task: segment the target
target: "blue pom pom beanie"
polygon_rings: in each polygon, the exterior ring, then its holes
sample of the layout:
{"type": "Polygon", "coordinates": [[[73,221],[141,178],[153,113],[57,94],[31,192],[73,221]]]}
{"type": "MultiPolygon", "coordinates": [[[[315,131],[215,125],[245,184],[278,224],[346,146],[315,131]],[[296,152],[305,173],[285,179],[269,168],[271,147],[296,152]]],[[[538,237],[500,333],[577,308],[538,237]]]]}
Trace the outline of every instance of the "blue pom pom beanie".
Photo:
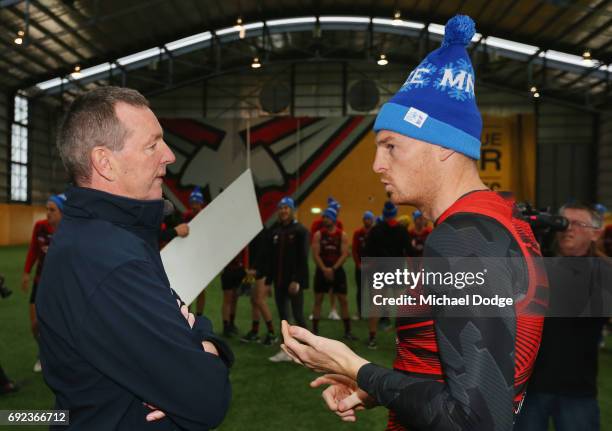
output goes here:
{"type": "Polygon", "coordinates": [[[385,219],[392,218],[396,216],[397,214],[397,207],[390,201],[386,201],[384,205],[382,214],[385,219]]]}
{"type": "Polygon", "coordinates": [[[388,102],[383,105],[376,119],[374,127],[374,131],[386,130],[457,151],[477,161],[480,157],[482,121],[475,99],[475,74],[466,48],[475,33],[475,24],[469,16],[457,15],[448,21],[445,27],[445,35],[441,47],[429,54],[410,74],[400,89],[388,102]]]}
{"type": "Polygon", "coordinates": [[[200,187],[196,186],[191,193],[189,199],[190,202],[195,202],[199,203],[204,204],[204,196],[200,187]]]}

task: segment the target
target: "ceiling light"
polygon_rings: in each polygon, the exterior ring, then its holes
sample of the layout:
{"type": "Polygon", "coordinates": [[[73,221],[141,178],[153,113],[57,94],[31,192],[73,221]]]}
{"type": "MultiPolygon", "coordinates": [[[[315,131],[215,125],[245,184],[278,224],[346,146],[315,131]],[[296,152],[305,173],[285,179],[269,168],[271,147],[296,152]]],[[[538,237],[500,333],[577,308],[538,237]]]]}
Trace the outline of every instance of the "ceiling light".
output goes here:
{"type": "Polygon", "coordinates": [[[392,23],[394,25],[400,25],[402,21],[401,18],[401,13],[399,10],[395,12],[394,15],[392,23]]]}
{"type": "Polygon", "coordinates": [[[537,88],[538,87],[532,86],[530,90],[532,94],[533,93],[536,93],[538,91],[537,88]]]}
{"type": "Polygon", "coordinates": [[[533,97],[535,98],[539,98],[540,97],[540,93],[536,91],[536,92],[533,93],[533,97]]]}
{"type": "Polygon", "coordinates": [[[14,39],[14,43],[18,45],[22,45],[24,41],[25,32],[23,30],[19,30],[17,33],[17,37],[14,39]]]}
{"type": "Polygon", "coordinates": [[[71,77],[75,79],[77,79],[81,77],[81,69],[80,65],[76,65],[74,68],[73,72],[71,73],[71,77]]]}
{"type": "Polygon", "coordinates": [[[314,214],[319,214],[323,211],[320,210],[322,209],[318,207],[314,207],[312,208],[311,209],[311,213],[314,214]]]}
{"type": "Polygon", "coordinates": [[[258,57],[255,57],[251,65],[252,68],[257,69],[261,67],[261,64],[258,57]]]}
{"type": "Polygon", "coordinates": [[[383,66],[387,65],[388,63],[388,61],[385,54],[381,54],[377,62],[378,65],[383,66]]]}
{"type": "Polygon", "coordinates": [[[242,18],[240,17],[238,17],[236,21],[236,25],[235,26],[238,30],[240,39],[244,39],[246,31],[245,32],[245,27],[243,24],[242,18]]]}

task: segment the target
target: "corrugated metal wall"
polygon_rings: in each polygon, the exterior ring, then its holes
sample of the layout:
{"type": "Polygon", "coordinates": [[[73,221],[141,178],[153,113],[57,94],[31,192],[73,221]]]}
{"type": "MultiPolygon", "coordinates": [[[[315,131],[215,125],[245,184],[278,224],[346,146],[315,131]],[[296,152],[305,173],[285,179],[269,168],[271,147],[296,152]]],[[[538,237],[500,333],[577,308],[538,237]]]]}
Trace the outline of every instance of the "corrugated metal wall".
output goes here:
{"type": "Polygon", "coordinates": [[[549,104],[542,104],[539,109],[538,122],[538,142],[539,152],[537,172],[537,193],[539,206],[551,206],[556,208],[570,200],[578,200],[592,202],[595,198],[595,185],[596,173],[592,167],[596,149],[595,124],[596,115],[549,104]]]}
{"type": "Polygon", "coordinates": [[[612,210],[612,113],[606,113],[600,115],[598,127],[599,132],[598,145],[597,182],[597,196],[598,202],[603,203],[608,209],[612,210]]]}
{"type": "MultiPolygon", "coordinates": [[[[257,117],[267,114],[260,108],[259,93],[263,85],[272,82],[280,82],[294,89],[291,93],[292,107],[286,109],[280,115],[311,116],[336,116],[357,113],[348,106],[343,106],[343,97],[354,82],[363,79],[374,79],[380,92],[379,107],[401,86],[406,76],[406,69],[391,66],[383,68],[372,65],[343,65],[339,63],[301,63],[303,64],[267,66],[255,72],[247,71],[218,77],[205,82],[151,97],[152,107],[159,117],[188,116],[215,118],[257,117]]],[[[599,177],[597,182],[595,156],[595,114],[549,103],[543,97],[539,105],[537,137],[539,146],[537,205],[557,207],[569,199],[594,200],[597,187],[599,194],[598,199],[611,205],[612,191],[612,115],[601,122],[599,177]]],[[[57,156],[54,143],[58,109],[33,102],[30,106],[30,140],[32,159],[32,185],[31,194],[33,203],[42,203],[50,193],[60,191],[65,183],[63,168],[57,156]]],[[[480,85],[477,89],[477,99],[482,112],[493,115],[507,115],[536,112],[532,99],[480,85]]],[[[7,135],[5,129],[9,123],[3,118],[0,122],[0,199],[7,201],[6,144],[7,135]]],[[[5,107],[0,103],[0,117],[7,114],[5,107]]]]}

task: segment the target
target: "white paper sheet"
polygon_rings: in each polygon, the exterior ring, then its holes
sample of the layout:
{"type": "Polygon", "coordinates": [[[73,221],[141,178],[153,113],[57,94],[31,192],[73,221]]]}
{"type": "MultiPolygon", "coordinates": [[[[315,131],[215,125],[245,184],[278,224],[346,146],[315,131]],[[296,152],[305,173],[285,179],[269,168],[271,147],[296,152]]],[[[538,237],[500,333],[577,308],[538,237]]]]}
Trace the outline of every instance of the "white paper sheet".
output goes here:
{"type": "Polygon", "coordinates": [[[263,228],[256,197],[251,171],[247,170],[216,198],[189,223],[190,232],[186,238],[175,237],[162,251],[161,257],[172,288],[176,291],[185,303],[190,304],[215,277],[263,228]]]}

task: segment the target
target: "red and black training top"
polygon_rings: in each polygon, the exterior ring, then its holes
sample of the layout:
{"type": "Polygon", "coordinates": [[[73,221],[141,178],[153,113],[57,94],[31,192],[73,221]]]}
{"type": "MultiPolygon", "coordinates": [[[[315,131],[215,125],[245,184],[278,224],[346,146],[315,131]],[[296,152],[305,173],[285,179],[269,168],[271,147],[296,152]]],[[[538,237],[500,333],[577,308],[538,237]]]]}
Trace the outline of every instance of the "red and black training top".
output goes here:
{"type": "Polygon", "coordinates": [[[342,239],[343,231],[336,227],[332,233],[326,228],[320,230],[320,250],[319,254],[326,267],[332,267],[340,258],[342,254],[342,239]]]}
{"type": "Polygon", "coordinates": [[[548,284],[544,268],[536,258],[540,252],[529,225],[520,219],[512,200],[492,191],[474,191],[462,197],[439,218],[425,245],[424,257],[504,257],[519,257],[520,264],[512,267],[488,268],[487,283],[478,289],[516,299],[514,307],[500,313],[499,317],[481,317],[467,313],[465,317],[449,317],[444,307],[432,309],[431,318],[405,318],[397,320],[397,353],[393,371],[370,363],[361,368],[357,378],[359,386],[391,411],[387,430],[419,430],[424,429],[474,431],[512,431],[515,416],[521,404],[540,344],[548,284]]]}

